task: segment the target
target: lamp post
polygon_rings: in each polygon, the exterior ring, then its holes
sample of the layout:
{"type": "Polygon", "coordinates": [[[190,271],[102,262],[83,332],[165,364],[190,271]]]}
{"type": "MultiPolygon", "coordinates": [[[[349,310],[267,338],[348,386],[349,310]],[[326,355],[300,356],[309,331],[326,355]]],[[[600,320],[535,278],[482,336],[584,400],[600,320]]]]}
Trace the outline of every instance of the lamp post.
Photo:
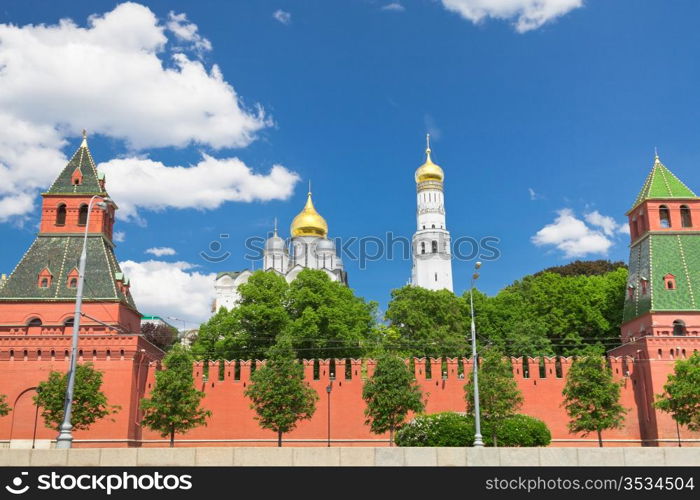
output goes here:
{"type": "Polygon", "coordinates": [[[180,340],[184,340],[184,336],[187,330],[186,327],[186,321],[177,317],[171,316],[169,316],[166,318],[174,321],[178,321],[182,322],[183,325],[182,334],[177,336],[181,337],[180,338],[180,340]]]}
{"type": "Polygon", "coordinates": [[[95,195],[90,200],[87,210],[87,214],[82,249],[79,262],[77,289],[72,339],[72,344],[69,373],[64,405],[64,416],[56,442],[56,448],[61,449],[71,448],[73,439],[72,434],[72,425],[71,421],[74,390],[77,352],[83,294],[84,276],[86,263],[87,241],[89,229],[90,219],[93,203],[98,199],[103,200],[96,204],[102,210],[106,210],[108,205],[112,203],[111,198],[95,195]]]}
{"type": "Polygon", "coordinates": [[[476,271],[481,267],[481,262],[476,262],[474,268],[475,270],[472,276],[470,287],[470,301],[471,323],[471,332],[472,354],[474,389],[474,401],[475,423],[475,432],[474,447],[484,447],[481,432],[481,423],[479,397],[478,374],[478,363],[476,345],[476,335],[474,315],[473,296],[474,282],[480,277],[476,271]]]}
{"type": "MultiPolygon", "coordinates": [[[[38,400],[35,404],[35,416],[33,432],[32,447],[32,449],[35,449],[36,436],[37,430],[38,412],[39,408],[39,404],[38,400]]],[[[41,387],[36,387],[35,390],[37,393],[38,396],[42,391],[41,387]]]]}
{"type": "Polygon", "coordinates": [[[331,396],[333,379],[331,378],[328,385],[326,386],[326,390],[328,397],[327,401],[328,405],[327,412],[328,410],[328,418],[327,423],[328,427],[327,440],[327,446],[330,447],[331,445],[331,396]]]}

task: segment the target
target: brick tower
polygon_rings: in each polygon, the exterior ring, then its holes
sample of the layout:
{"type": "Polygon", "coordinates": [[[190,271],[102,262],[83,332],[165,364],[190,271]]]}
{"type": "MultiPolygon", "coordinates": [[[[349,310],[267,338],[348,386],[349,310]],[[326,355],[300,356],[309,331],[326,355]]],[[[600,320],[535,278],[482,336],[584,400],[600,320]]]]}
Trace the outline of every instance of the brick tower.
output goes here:
{"type": "MultiPolygon", "coordinates": [[[[35,410],[32,401],[36,384],[45,378],[50,370],[67,371],[73,325],[78,276],[78,264],[88,217],[88,205],[93,196],[107,197],[104,174],[98,172],[84,136],[82,143],[48,191],[42,194],[42,208],[40,230],[35,240],[0,289],[0,371],[4,380],[0,392],[6,394],[13,409],[10,415],[0,420],[0,442],[9,437],[11,446],[24,446],[34,435],[35,410]]],[[[140,382],[139,362],[161,357],[160,351],[140,337],[140,316],[129,290],[129,281],[120,268],[114,253],[112,237],[116,205],[108,204],[104,210],[93,204],[87,229],[87,254],[79,344],[79,362],[91,362],[105,373],[105,388],[111,403],[121,405],[122,409],[116,418],[123,436],[135,434],[133,425],[140,382]]],[[[38,422],[38,435],[46,446],[56,433],[43,427],[42,422],[38,422]]]]}
{"type": "MultiPolygon", "coordinates": [[[[623,345],[610,353],[616,356],[632,356],[638,367],[633,377],[642,437],[646,445],[676,445],[677,433],[676,425],[670,417],[654,409],[652,405],[655,395],[661,392],[675,361],[689,356],[700,347],[700,198],[661,163],[657,154],[652,169],[628,214],[631,238],[628,279],[621,332],[623,345]]],[[[685,437],[691,437],[691,433],[681,430],[685,437]]]]}

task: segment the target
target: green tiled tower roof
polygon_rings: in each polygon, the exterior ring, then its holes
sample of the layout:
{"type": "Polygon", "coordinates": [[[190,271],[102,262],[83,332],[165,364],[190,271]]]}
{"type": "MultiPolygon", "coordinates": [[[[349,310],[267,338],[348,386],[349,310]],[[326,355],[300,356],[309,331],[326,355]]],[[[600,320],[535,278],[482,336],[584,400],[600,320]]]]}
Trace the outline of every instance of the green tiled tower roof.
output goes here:
{"type": "Polygon", "coordinates": [[[633,287],[631,296],[627,293],[624,306],[623,323],[648,312],[681,311],[700,311],[700,236],[692,233],[651,233],[630,248],[630,253],[628,285],[633,287]],[[665,287],[664,277],[669,274],[674,275],[676,286],[670,290],[665,287]],[[647,290],[644,294],[641,283],[642,279],[647,280],[647,290]]]}
{"type": "MultiPolygon", "coordinates": [[[[75,301],[77,289],[68,287],[68,275],[77,268],[83,241],[82,236],[50,235],[38,236],[0,290],[0,301],[75,301]],[[44,288],[38,287],[38,274],[47,267],[52,273],[51,286],[44,288]]],[[[119,301],[136,308],[130,293],[122,293],[116,283],[117,274],[122,272],[115,258],[111,245],[103,235],[89,235],[87,243],[87,255],[84,288],[84,301],[119,301]]]]}
{"type": "Polygon", "coordinates": [[[82,143],[68,163],[45,194],[106,194],[101,186],[99,181],[105,178],[102,174],[98,172],[88,147],[86,137],[84,132],[82,143]],[[75,185],[72,181],[74,172],[78,169],[82,175],[82,181],[79,185],[75,185]]]}
{"type": "MultiPolygon", "coordinates": [[[[81,230],[73,233],[40,233],[0,289],[0,302],[43,302],[47,301],[60,302],[75,302],[77,289],[69,287],[69,276],[73,271],[77,272],[84,236],[81,230]],[[46,269],[51,275],[50,286],[43,288],[39,286],[39,274],[46,269]]],[[[84,302],[120,302],[136,310],[133,299],[128,290],[124,294],[117,283],[118,279],[128,285],[128,278],[124,276],[115,256],[112,243],[104,233],[89,233],[87,240],[86,264],[83,297],[84,302]]],[[[102,179],[96,169],[84,136],[81,145],[48,191],[43,195],[58,194],[83,195],[87,201],[94,194],[107,195],[98,181],[102,179]],[[78,185],[73,185],[72,178],[77,167],[81,170],[82,182],[78,185]]]]}
{"type": "Polygon", "coordinates": [[[682,199],[697,198],[694,192],[690,189],[681,181],[664,165],[660,161],[657,154],[651,171],[647,177],[643,186],[634,203],[632,209],[644,201],[651,199],[670,199],[677,198],[682,199]]]}

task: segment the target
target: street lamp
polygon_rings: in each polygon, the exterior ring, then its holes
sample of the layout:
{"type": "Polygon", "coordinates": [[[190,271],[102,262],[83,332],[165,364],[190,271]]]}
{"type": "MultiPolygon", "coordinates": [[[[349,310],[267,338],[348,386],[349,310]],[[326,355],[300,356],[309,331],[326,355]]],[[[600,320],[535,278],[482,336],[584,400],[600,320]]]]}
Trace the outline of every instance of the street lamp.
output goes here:
{"type": "Polygon", "coordinates": [[[82,250],[79,262],[77,289],[72,339],[72,344],[68,382],[65,396],[64,409],[64,417],[56,443],[56,448],[61,449],[71,448],[73,439],[71,431],[73,427],[71,421],[75,379],[76,363],[80,322],[82,314],[81,312],[83,293],[84,277],[86,262],[87,240],[93,203],[98,199],[103,200],[97,203],[97,207],[103,210],[107,210],[107,208],[112,202],[111,198],[95,195],[90,200],[88,205],[82,250]]]}
{"type": "Polygon", "coordinates": [[[480,277],[477,271],[481,266],[481,262],[476,262],[474,268],[475,271],[472,276],[470,287],[470,301],[471,323],[471,332],[472,354],[474,389],[474,401],[475,423],[475,432],[474,447],[484,447],[481,432],[481,427],[478,380],[478,363],[476,345],[476,335],[474,315],[473,296],[474,282],[480,277]]]}
{"type": "Polygon", "coordinates": [[[331,394],[332,390],[333,378],[331,378],[328,385],[326,386],[326,390],[328,397],[328,423],[327,446],[330,447],[331,445],[331,394]]]}

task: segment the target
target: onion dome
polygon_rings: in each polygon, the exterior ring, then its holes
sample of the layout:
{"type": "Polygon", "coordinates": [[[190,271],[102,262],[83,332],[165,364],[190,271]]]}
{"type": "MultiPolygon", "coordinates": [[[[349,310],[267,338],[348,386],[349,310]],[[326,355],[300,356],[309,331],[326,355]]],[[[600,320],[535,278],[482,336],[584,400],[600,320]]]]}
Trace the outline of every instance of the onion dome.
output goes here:
{"type": "Polygon", "coordinates": [[[427,134],[426,162],[417,169],[415,175],[415,179],[417,183],[428,181],[435,181],[442,182],[444,179],[444,174],[442,168],[431,161],[431,150],[429,140],[429,134],[427,134]]]}
{"type": "Polygon", "coordinates": [[[275,217],[274,230],[273,236],[267,239],[265,245],[265,251],[280,251],[285,252],[287,249],[285,240],[278,236],[277,225],[277,220],[275,217]]]}
{"type": "Polygon", "coordinates": [[[313,204],[311,191],[309,191],[306,204],[304,208],[293,220],[290,230],[292,237],[305,236],[326,237],[328,232],[328,226],[325,220],[316,210],[313,204]]]}
{"type": "Polygon", "coordinates": [[[316,252],[335,252],[335,245],[333,241],[324,237],[323,239],[319,240],[316,246],[316,252]]]}

